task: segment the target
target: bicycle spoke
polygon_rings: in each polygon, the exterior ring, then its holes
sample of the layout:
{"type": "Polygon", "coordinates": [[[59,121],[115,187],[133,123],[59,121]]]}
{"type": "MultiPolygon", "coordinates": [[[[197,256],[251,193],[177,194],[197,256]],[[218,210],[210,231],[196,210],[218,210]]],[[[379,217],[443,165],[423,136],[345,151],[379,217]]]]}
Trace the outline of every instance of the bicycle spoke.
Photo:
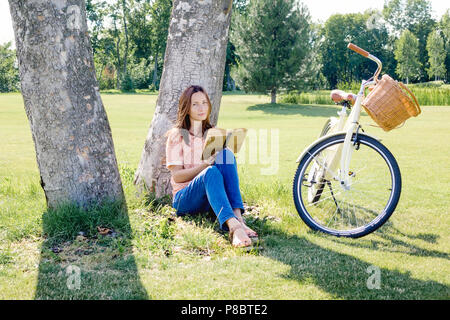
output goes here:
{"type": "Polygon", "coordinates": [[[374,195],[374,194],[376,195],[380,195],[381,193],[381,191],[376,192],[378,191],[366,190],[358,190],[358,192],[362,192],[362,193],[374,195]]]}
{"type": "Polygon", "coordinates": [[[329,226],[330,222],[333,221],[333,219],[335,216],[335,215],[338,211],[338,207],[336,207],[336,209],[333,214],[333,215],[329,221],[329,223],[326,225],[329,226]]]}
{"type": "Polygon", "coordinates": [[[356,209],[354,203],[355,202],[352,202],[353,210],[355,219],[355,223],[357,227],[359,225],[358,222],[356,213],[356,209]]]}
{"type": "MultiPolygon", "coordinates": [[[[357,181],[351,184],[349,184],[349,187],[351,187],[358,184],[362,183],[362,181],[357,181]]],[[[331,194],[331,191],[323,191],[321,195],[322,195],[322,196],[331,194]]],[[[375,181],[371,179],[372,180],[367,181],[367,183],[370,183],[371,181],[375,181]]],[[[364,182],[366,182],[365,180],[364,182]]]]}
{"type": "MultiPolygon", "coordinates": [[[[306,207],[312,206],[324,201],[325,200],[326,200],[333,197],[333,195],[332,195],[324,199],[322,199],[320,200],[311,204],[308,204],[306,207]]],[[[335,196],[341,194],[341,192],[337,193],[339,194],[335,194],[335,196]]]]}
{"type": "MultiPolygon", "coordinates": [[[[316,161],[317,164],[322,165],[322,166],[325,170],[330,172],[333,176],[333,177],[337,177],[337,175],[330,169],[325,165],[324,164],[319,162],[316,158],[318,157],[316,156],[313,157],[314,161],[316,161]]],[[[308,154],[312,156],[312,155],[309,151],[308,154]]]]}
{"type": "Polygon", "coordinates": [[[294,195],[299,194],[297,199],[302,202],[300,209],[306,214],[300,216],[314,229],[318,229],[328,233],[338,234],[348,236],[370,232],[377,228],[378,220],[380,225],[386,220],[380,220],[380,215],[392,214],[386,211],[387,206],[400,198],[398,192],[393,193],[393,184],[399,175],[398,166],[391,155],[384,153],[386,148],[377,141],[369,137],[362,135],[360,140],[361,148],[352,154],[348,172],[341,172],[338,157],[342,156],[341,151],[346,136],[342,134],[321,142],[324,147],[319,146],[315,153],[307,152],[305,157],[309,157],[303,168],[299,168],[298,172],[303,175],[299,183],[294,190],[294,195]],[[347,185],[342,185],[340,179],[342,175],[347,181],[347,185]]]}

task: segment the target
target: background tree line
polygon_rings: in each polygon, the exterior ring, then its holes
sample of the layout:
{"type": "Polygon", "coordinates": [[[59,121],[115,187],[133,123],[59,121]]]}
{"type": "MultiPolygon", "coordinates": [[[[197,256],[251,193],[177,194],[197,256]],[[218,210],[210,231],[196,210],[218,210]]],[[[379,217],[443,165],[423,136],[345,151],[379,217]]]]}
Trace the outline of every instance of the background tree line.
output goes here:
{"type": "MultiPolygon", "coordinates": [[[[297,0],[264,0],[258,1],[234,0],[234,4],[222,90],[228,91],[240,89],[250,92],[271,93],[273,103],[279,90],[302,90],[325,89],[347,86],[371,75],[373,68],[372,62],[346,49],[347,42],[353,42],[379,57],[383,62],[385,72],[407,82],[424,82],[432,80],[443,80],[448,83],[450,79],[450,13],[448,9],[437,22],[432,16],[430,0],[389,0],[382,10],[368,10],[363,13],[331,15],[323,24],[312,23],[307,8],[297,0]]],[[[137,89],[147,89],[158,90],[164,63],[164,57],[173,0],[86,0],[86,10],[97,77],[101,89],[115,89],[126,91],[137,89]]],[[[18,90],[18,74],[15,53],[8,43],[0,47],[0,92],[18,90]]]]}

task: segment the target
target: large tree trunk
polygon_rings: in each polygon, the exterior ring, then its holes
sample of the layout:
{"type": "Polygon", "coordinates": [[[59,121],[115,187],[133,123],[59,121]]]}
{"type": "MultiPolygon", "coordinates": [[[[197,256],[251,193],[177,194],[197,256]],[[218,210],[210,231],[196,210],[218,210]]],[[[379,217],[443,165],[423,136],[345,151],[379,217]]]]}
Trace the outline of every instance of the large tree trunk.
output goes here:
{"type": "Polygon", "coordinates": [[[210,120],[214,126],[217,122],[218,115],[222,93],[222,88],[231,13],[232,0],[212,1],[190,1],[174,0],[172,10],[167,44],[165,53],[163,73],[161,78],[159,94],[154,116],[146,139],[140,163],[135,176],[135,184],[155,193],[157,198],[171,193],[170,173],[165,166],[165,147],[166,139],[164,135],[174,124],[177,115],[179,98],[184,89],[190,85],[200,85],[204,87],[211,99],[212,109],[210,120]]]}
{"type": "Polygon", "coordinates": [[[276,103],[276,88],[273,88],[271,91],[271,103],[274,104],[276,103]]]}
{"type": "Polygon", "coordinates": [[[122,186],[118,170],[110,128],[100,95],[95,75],[92,52],[88,36],[84,0],[61,1],[27,0],[9,0],[16,42],[22,93],[26,112],[31,128],[42,185],[49,208],[55,208],[60,204],[69,202],[85,208],[105,200],[124,200],[122,186]]]}

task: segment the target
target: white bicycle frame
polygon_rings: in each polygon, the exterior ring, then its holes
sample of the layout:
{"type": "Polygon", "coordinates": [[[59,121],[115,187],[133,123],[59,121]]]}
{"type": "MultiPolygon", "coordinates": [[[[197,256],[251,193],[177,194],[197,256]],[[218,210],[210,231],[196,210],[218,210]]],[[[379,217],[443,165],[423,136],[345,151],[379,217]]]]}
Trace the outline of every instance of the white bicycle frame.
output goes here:
{"type": "Polygon", "coordinates": [[[364,96],[365,89],[370,86],[375,85],[378,81],[378,77],[381,71],[382,65],[381,61],[376,57],[367,53],[367,58],[377,63],[378,67],[373,76],[368,80],[363,80],[354,105],[351,109],[350,114],[346,122],[345,119],[347,115],[346,106],[343,106],[342,110],[338,113],[339,119],[326,135],[315,142],[303,152],[297,160],[298,163],[303,156],[303,155],[310,150],[310,147],[332,135],[345,133],[345,137],[344,144],[341,146],[331,154],[325,155],[326,159],[326,165],[318,163],[322,165],[326,171],[325,176],[327,180],[334,179],[340,181],[341,187],[345,190],[349,190],[351,185],[351,174],[349,174],[349,168],[353,150],[352,141],[353,134],[358,130],[362,103],[364,96]],[[336,174],[338,168],[340,169],[338,174],[336,174]]]}
{"type": "MultiPolygon", "coordinates": [[[[374,75],[371,79],[367,80],[363,80],[361,85],[360,90],[357,95],[356,101],[353,107],[346,123],[343,129],[346,133],[341,157],[340,162],[340,175],[339,179],[343,187],[348,191],[350,183],[349,167],[352,153],[353,149],[351,146],[351,139],[353,135],[356,131],[359,125],[359,122],[362,102],[364,98],[364,92],[366,88],[377,83],[379,74],[381,72],[382,64],[380,60],[376,57],[370,54],[366,57],[377,63],[378,67],[374,75]]],[[[342,119],[343,115],[340,116],[342,119]]]]}

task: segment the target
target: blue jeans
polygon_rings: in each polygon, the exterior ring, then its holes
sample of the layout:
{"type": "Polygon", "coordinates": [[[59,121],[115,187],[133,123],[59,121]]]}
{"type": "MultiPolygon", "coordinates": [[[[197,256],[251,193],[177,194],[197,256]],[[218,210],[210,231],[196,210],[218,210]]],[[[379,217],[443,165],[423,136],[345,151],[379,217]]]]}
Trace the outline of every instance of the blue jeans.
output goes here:
{"type": "Polygon", "coordinates": [[[225,223],[229,218],[238,218],[234,215],[233,208],[240,208],[242,213],[244,213],[243,203],[240,192],[236,160],[232,151],[228,149],[223,149],[217,155],[214,164],[206,168],[202,171],[185,187],[177,192],[174,197],[172,205],[176,210],[178,216],[200,212],[204,212],[213,210],[217,217],[221,230],[229,231],[225,223]]]}

